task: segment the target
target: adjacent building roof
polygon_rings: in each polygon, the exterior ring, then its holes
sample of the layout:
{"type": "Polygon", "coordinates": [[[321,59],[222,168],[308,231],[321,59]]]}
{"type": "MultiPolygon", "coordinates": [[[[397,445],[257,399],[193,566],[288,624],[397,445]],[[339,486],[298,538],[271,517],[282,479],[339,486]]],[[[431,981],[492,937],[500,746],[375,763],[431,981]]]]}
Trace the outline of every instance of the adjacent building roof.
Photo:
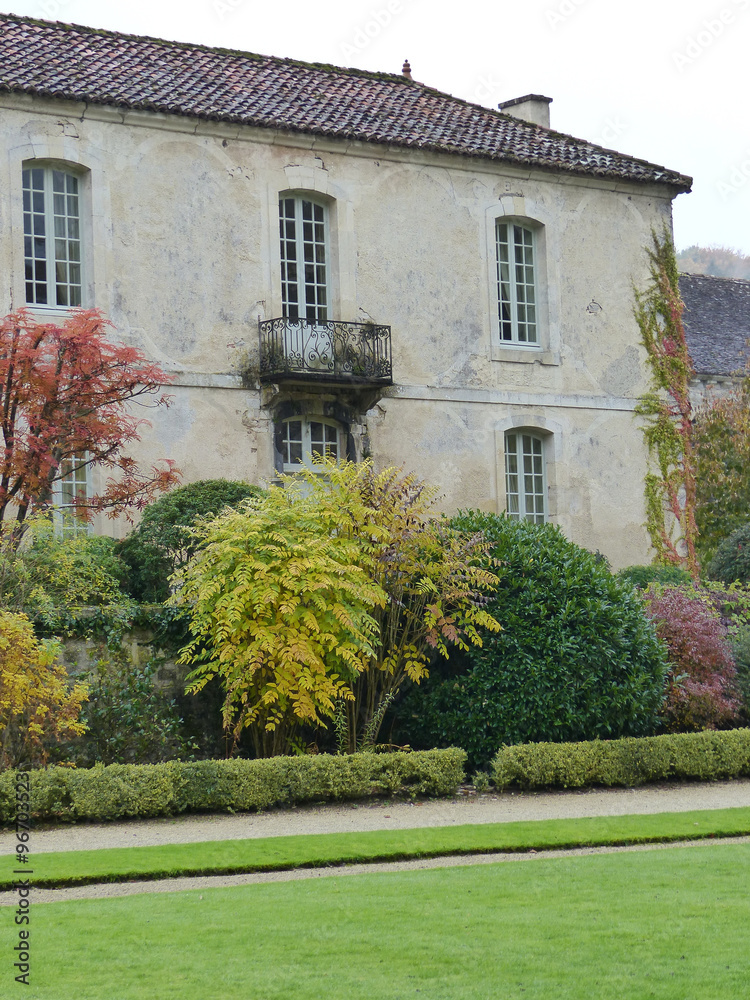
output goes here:
{"type": "Polygon", "coordinates": [[[682,191],[690,190],[691,179],[678,173],[447,95],[399,75],[380,74],[130,35],[0,13],[0,90],[126,108],[130,108],[323,136],[480,157],[555,170],[634,181],[664,183],[682,191]]]}
{"type": "Polygon", "coordinates": [[[695,274],[681,274],[679,278],[680,293],[685,305],[683,316],[689,350],[698,376],[730,376],[743,371],[750,355],[750,281],[695,274]]]}

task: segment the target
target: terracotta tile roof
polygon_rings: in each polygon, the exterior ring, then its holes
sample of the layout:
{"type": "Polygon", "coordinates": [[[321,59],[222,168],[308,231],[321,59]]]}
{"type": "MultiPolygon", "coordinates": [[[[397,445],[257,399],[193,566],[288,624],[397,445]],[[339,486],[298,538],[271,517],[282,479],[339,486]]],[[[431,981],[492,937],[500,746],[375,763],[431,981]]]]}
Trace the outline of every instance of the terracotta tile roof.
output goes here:
{"type": "Polygon", "coordinates": [[[689,350],[698,376],[730,376],[743,370],[750,356],[750,281],[695,274],[680,274],[679,279],[680,292],[685,306],[683,317],[689,350]]]}
{"type": "Polygon", "coordinates": [[[140,109],[309,134],[489,158],[545,168],[619,179],[667,184],[689,191],[691,180],[681,174],[460,100],[397,75],[377,74],[130,35],[0,13],[0,90],[127,108],[140,109]]]}

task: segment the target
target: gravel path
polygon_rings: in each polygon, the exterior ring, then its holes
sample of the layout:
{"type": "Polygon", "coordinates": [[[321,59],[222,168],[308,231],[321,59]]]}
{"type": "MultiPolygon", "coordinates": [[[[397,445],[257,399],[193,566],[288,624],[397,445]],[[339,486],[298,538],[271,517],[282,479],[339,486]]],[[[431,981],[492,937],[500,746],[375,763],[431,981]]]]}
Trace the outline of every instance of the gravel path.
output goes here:
{"type": "MultiPolygon", "coordinates": [[[[750,806],[750,779],[724,782],[652,785],[634,789],[587,789],[576,791],[534,792],[508,792],[476,796],[472,795],[413,803],[372,801],[307,806],[261,813],[194,815],[112,823],[80,824],[31,831],[32,853],[253,838],[286,835],[395,829],[610,815],[644,814],[750,806]]],[[[0,832],[0,854],[13,853],[15,842],[14,832],[0,832]]]]}
{"type": "MultiPolygon", "coordinates": [[[[676,785],[663,784],[636,789],[615,789],[548,792],[513,792],[479,795],[461,795],[451,799],[415,803],[374,802],[313,806],[257,814],[188,816],[106,824],[88,824],[32,830],[29,845],[32,853],[253,838],[312,833],[343,832],[581,817],[678,812],[750,806],[750,780],[676,785]]],[[[478,855],[282,872],[95,885],[68,889],[32,890],[33,903],[226,886],[296,879],[519,860],[544,857],[686,846],[672,844],[617,848],[587,848],[571,851],[478,855]]],[[[11,854],[15,845],[14,831],[0,833],[0,854],[11,854]]],[[[16,893],[0,893],[0,906],[16,904],[16,893]]],[[[727,843],[750,842],[750,838],[730,838],[727,843]]],[[[689,842],[699,848],[707,841],[689,842]]]]}

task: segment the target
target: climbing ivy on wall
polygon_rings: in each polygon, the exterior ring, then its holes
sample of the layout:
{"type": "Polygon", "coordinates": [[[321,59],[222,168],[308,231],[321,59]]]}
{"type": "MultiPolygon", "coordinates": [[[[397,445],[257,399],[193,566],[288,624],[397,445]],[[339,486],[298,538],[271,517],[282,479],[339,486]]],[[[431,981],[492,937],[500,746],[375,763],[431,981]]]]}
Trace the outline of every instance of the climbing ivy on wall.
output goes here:
{"type": "Polygon", "coordinates": [[[699,570],[696,554],[697,528],[695,518],[696,481],[689,388],[694,371],[687,346],[682,318],[683,306],[679,291],[675,249],[670,235],[665,226],[660,237],[652,230],[652,246],[646,248],[650,264],[650,282],[644,292],[634,288],[634,313],[648,357],[651,389],[639,399],[635,412],[644,418],[643,432],[650,456],[649,470],[645,478],[646,524],[658,563],[682,566],[697,580],[699,570]]]}

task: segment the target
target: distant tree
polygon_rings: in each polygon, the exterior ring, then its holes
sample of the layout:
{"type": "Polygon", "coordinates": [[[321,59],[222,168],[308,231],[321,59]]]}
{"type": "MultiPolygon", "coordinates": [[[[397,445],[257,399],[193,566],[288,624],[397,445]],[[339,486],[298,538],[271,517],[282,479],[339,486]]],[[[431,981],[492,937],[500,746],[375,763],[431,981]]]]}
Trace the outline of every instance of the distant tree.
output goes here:
{"type": "Polygon", "coordinates": [[[639,399],[635,412],[646,419],[643,431],[650,455],[655,461],[656,468],[647,473],[645,481],[647,527],[657,562],[682,566],[696,579],[698,575],[695,512],[696,478],[692,439],[692,413],[689,390],[694,371],[688,350],[682,318],[683,306],[679,291],[677,266],[671,237],[665,227],[661,237],[652,231],[652,245],[647,250],[650,266],[650,285],[643,291],[634,288],[634,314],[640,330],[650,372],[651,390],[639,399]]]}
{"type": "Polygon", "coordinates": [[[679,252],[676,257],[679,271],[689,273],[750,280],[750,257],[729,248],[716,246],[706,247],[691,246],[679,252]]]}
{"type": "Polygon", "coordinates": [[[720,543],[750,519],[750,376],[746,376],[742,384],[726,396],[712,400],[697,412],[693,433],[696,461],[697,484],[696,493],[696,521],[700,533],[698,541],[701,560],[705,566],[714,555],[720,543]]]}
{"type": "Polygon", "coordinates": [[[0,460],[0,521],[15,521],[19,539],[27,514],[51,505],[55,486],[64,474],[88,466],[105,468],[113,473],[102,492],[89,498],[80,497],[75,514],[84,519],[101,510],[111,516],[144,506],[153,496],[175,484],[180,476],[169,459],[143,473],[123,449],[137,440],[144,420],[133,414],[131,404],[150,400],[153,406],[168,406],[168,398],[160,390],[171,378],[135,348],[112,343],[107,336],[109,324],[96,310],[76,310],[62,325],[36,322],[28,311],[22,310],[0,320],[0,422],[3,450],[0,460]]]}

